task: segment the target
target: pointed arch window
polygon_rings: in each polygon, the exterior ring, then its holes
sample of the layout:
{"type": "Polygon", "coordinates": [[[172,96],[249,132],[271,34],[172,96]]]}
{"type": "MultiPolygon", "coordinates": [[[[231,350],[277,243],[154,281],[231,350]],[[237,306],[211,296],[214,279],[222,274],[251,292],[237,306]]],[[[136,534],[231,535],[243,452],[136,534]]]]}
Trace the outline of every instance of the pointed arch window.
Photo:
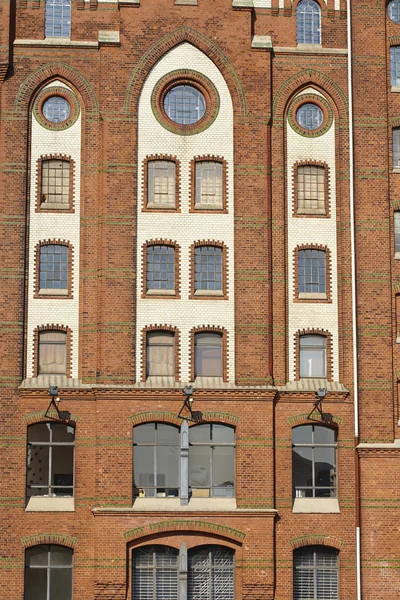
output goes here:
{"type": "Polygon", "coordinates": [[[321,10],[319,4],[314,0],[301,0],[297,6],[296,13],[296,30],[297,44],[321,44],[321,10]]]}

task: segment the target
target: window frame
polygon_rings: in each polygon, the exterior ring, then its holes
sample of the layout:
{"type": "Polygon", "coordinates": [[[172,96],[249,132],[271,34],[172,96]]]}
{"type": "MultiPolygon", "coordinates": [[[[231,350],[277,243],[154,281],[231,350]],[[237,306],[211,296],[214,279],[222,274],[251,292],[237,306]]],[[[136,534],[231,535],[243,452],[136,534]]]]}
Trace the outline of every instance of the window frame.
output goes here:
{"type": "Polygon", "coordinates": [[[399,259],[400,257],[400,210],[398,210],[393,212],[393,231],[394,247],[395,259],[399,259]]]}
{"type": "Polygon", "coordinates": [[[297,345],[297,354],[298,358],[297,367],[298,379],[320,379],[331,380],[331,358],[330,349],[331,337],[328,332],[312,331],[308,331],[298,332],[297,335],[298,340],[297,345]],[[301,358],[302,348],[301,339],[307,337],[317,337],[325,339],[325,345],[308,345],[302,346],[317,350],[321,347],[324,360],[324,375],[314,375],[307,376],[302,374],[302,356],[301,358]]]}
{"type": "Polygon", "coordinates": [[[337,473],[338,461],[338,433],[336,428],[326,426],[318,424],[307,424],[298,425],[292,429],[292,499],[302,498],[323,500],[328,499],[338,499],[337,473]],[[334,465],[333,473],[329,475],[334,478],[332,480],[336,484],[332,486],[318,486],[316,483],[316,469],[315,448],[334,448],[334,465]],[[295,486],[293,481],[294,479],[294,448],[311,448],[312,451],[311,456],[312,482],[312,486],[295,486]],[[297,443],[293,442],[293,432],[300,427],[311,429],[311,443],[297,443]],[[333,432],[335,441],[332,443],[323,443],[315,441],[315,429],[319,427],[320,431],[325,429],[333,432]],[[330,495],[316,495],[317,490],[325,490],[330,491],[330,495]],[[312,494],[311,497],[301,493],[305,490],[311,490],[312,494]]]}
{"type": "Polygon", "coordinates": [[[36,191],[36,201],[35,212],[58,213],[62,214],[75,212],[74,199],[75,164],[75,162],[69,155],[55,154],[51,154],[47,155],[43,155],[37,160],[36,191]],[[43,165],[50,161],[56,161],[69,163],[69,184],[68,203],[47,203],[43,201],[43,165]]]}
{"type": "Polygon", "coordinates": [[[33,367],[33,371],[36,377],[43,376],[47,377],[50,376],[56,380],[61,377],[71,377],[72,349],[72,332],[69,327],[60,325],[61,326],[38,326],[34,331],[34,346],[33,367]],[[40,339],[40,334],[43,333],[66,333],[66,369],[65,373],[58,373],[48,374],[39,372],[39,361],[40,339]]]}
{"type": "MultiPolygon", "coordinates": [[[[225,244],[208,242],[209,243],[195,243],[191,249],[192,276],[191,287],[191,299],[197,299],[202,297],[216,299],[218,298],[227,299],[227,250],[225,244]],[[220,256],[221,277],[221,289],[196,289],[196,279],[197,267],[199,263],[199,257],[202,253],[208,255],[208,251],[203,249],[219,249],[218,253],[214,252],[209,254],[216,256],[214,257],[220,256]]],[[[207,283],[218,283],[216,279],[217,272],[219,265],[217,264],[218,260],[214,261],[214,271],[215,279],[214,281],[206,279],[207,283]]],[[[198,272],[204,275],[204,269],[198,272]]],[[[208,274],[208,267],[206,270],[206,274],[208,274]]],[[[202,263],[200,259],[200,267],[202,263]]]]}
{"type": "MultiPolygon", "coordinates": [[[[393,127],[392,130],[392,172],[400,172],[400,127],[393,127]]],[[[399,55],[399,69],[400,67],[400,53],[399,55]]],[[[400,50],[400,45],[399,48],[400,50]]]]}
{"type": "Polygon", "coordinates": [[[391,88],[396,88],[400,87],[400,45],[391,45],[390,48],[390,76],[391,88]]]}
{"type": "Polygon", "coordinates": [[[192,158],[190,165],[190,203],[189,212],[194,213],[201,213],[224,214],[228,213],[227,202],[228,191],[227,174],[227,161],[222,156],[210,155],[203,155],[192,158]],[[202,163],[211,163],[220,164],[222,169],[221,190],[222,197],[220,205],[202,205],[196,202],[197,180],[196,174],[198,165],[202,163]]]}
{"type": "MultiPolygon", "coordinates": [[[[177,272],[179,272],[179,256],[177,256],[178,250],[175,243],[152,243],[154,242],[145,244],[144,254],[143,284],[145,291],[144,296],[177,296],[177,272]],[[149,287],[149,279],[150,273],[156,273],[154,265],[158,263],[150,261],[152,254],[155,258],[155,255],[161,256],[163,253],[167,258],[166,265],[171,264],[173,265],[173,286],[165,289],[154,287],[149,287]],[[157,248],[167,248],[166,252],[161,251],[157,254],[155,250],[157,248]],[[152,263],[153,268],[150,267],[152,263]]],[[[163,272],[161,269],[157,271],[160,275],[160,279],[154,279],[152,283],[163,283],[161,276],[163,272]]],[[[167,275],[169,272],[168,267],[166,271],[167,275]]],[[[161,259],[159,265],[163,264],[161,259]]]]}
{"type": "Polygon", "coordinates": [[[142,331],[142,382],[146,382],[150,378],[160,377],[166,380],[169,378],[180,382],[180,331],[175,327],[160,326],[156,325],[154,326],[145,327],[142,331]],[[148,350],[147,337],[149,333],[169,333],[174,335],[174,344],[173,351],[174,355],[173,366],[173,374],[170,376],[166,376],[148,375],[147,365],[148,357],[148,350]]]}
{"type": "Polygon", "coordinates": [[[39,241],[35,248],[35,269],[34,292],[34,298],[59,299],[72,299],[73,295],[72,286],[73,270],[72,266],[73,262],[73,248],[70,243],[59,239],[55,239],[51,240],[43,240],[39,241]],[[41,260],[42,248],[47,247],[48,246],[59,246],[67,248],[67,288],[40,288],[41,260]]]}
{"type": "Polygon", "coordinates": [[[56,0],[45,0],[45,38],[59,38],[70,39],[71,35],[72,8],[72,4],[71,0],[61,0],[61,2],[56,0]],[[61,15],[55,20],[54,14],[56,13],[59,6],[61,6],[61,15]],[[64,24],[64,5],[68,9],[66,13],[66,19],[70,19],[64,24]],[[51,7],[53,11],[49,11],[51,7]]]}
{"type": "MultiPolygon", "coordinates": [[[[330,216],[329,187],[329,168],[327,164],[328,163],[310,160],[311,161],[306,161],[296,162],[293,166],[293,201],[292,214],[294,217],[305,218],[326,218],[330,216]],[[303,171],[308,168],[324,169],[324,173],[323,177],[324,181],[324,191],[323,206],[316,208],[300,206],[300,202],[317,202],[322,204],[321,200],[309,198],[300,198],[301,192],[305,197],[305,190],[302,190],[302,182],[300,181],[300,177],[303,171]]],[[[311,173],[305,173],[303,175],[303,182],[306,175],[311,176],[311,173]]],[[[317,181],[317,190],[319,185],[317,181]]]]}
{"type": "Polygon", "coordinates": [[[66,375],[67,371],[67,332],[63,331],[49,329],[38,332],[38,375],[54,375],[56,376],[61,375],[66,375]],[[44,371],[41,370],[41,355],[45,348],[49,346],[55,346],[64,348],[65,356],[65,362],[64,360],[65,368],[63,371],[53,373],[44,371]],[[43,337],[47,334],[60,334],[60,340],[52,340],[44,341],[43,337]],[[63,337],[61,342],[61,334],[63,337]]]}
{"type": "MultiPolygon", "coordinates": [[[[298,302],[331,302],[331,294],[330,290],[331,284],[331,273],[330,254],[329,249],[325,247],[312,245],[308,246],[304,245],[296,248],[294,254],[295,282],[294,281],[295,293],[295,300],[298,302]],[[324,254],[325,272],[325,291],[312,292],[308,291],[301,291],[300,276],[301,278],[302,268],[305,270],[307,257],[304,257],[304,267],[301,268],[300,261],[302,257],[302,253],[306,253],[310,251],[324,254]]],[[[312,283],[307,285],[317,285],[312,283]]],[[[311,255],[311,261],[314,259],[311,255]]]]}
{"type": "Polygon", "coordinates": [[[223,379],[224,367],[223,337],[223,335],[221,332],[209,331],[199,331],[194,333],[194,382],[199,378],[214,378],[223,379]],[[220,364],[221,368],[220,371],[221,375],[210,375],[198,374],[198,366],[196,366],[198,362],[197,355],[198,354],[197,349],[199,347],[215,349],[217,348],[220,349],[220,364]],[[220,340],[220,343],[199,343],[200,336],[213,336],[215,340],[220,340]]]}
{"type": "Polygon", "coordinates": [[[322,24],[321,5],[315,0],[300,0],[297,5],[296,10],[296,41],[297,45],[301,44],[314,45],[322,45],[322,24]],[[306,32],[307,26],[307,14],[311,14],[311,30],[310,34],[306,32]],[[308,6],[312,6],[313,10],[308,13],[304,8],[308,8],[308,6]],[[314,22],[316,14],[318,17],[318,25],[314,22]],[[311,40],[307,39],[308,34],[311,40]]]}
{"type": "Polygon", "coordinates": [[[27,599],[27,577],[28,569],[46,569],[46,600],[50,600],[50,594],[51,570],[67,569],[71,569],[71,591],[70,600],[73,598],[74,576],[74,550],[66,546],[50,543],[52,544],[40,544],[26,548],[25,552],[24,585],[24,598],[27,599]],[[41,546],[48,546],[48,556],[47,565],[27,566],[27,559],[30,550],[41,546]],[[51,547],[61,547],[70,550],[71,554],[71,565],[51,565],[51,547]]]}
{"type": "Polygon", "coordinates": [[[296,584],[301,583],[297,574],[303,571],[312,571],[312,579],[313,597],[306,590],[307,599],[318,600],[318,589],[317,582],[319,579],[317,575],[319,570],[327,570],[327,566],[319,567],[317,557],[318,549],[324,549],[319,553],[324,554],[331,554],[332,558],[335,554],[335,567],[330,569],[330,572],[336,573],[336,592],[335,596],[331,596],[332,600],[339,600],[339,552],[334,548],[321,545],[312,545],[308,546],[303,546],[294,550],[293,555],[293,600],[302,600],[303,594],[299,595],[296,592],[296,584]],[[303,566],[297,566],[295,562],[300,562],[302,553],[304,559],[306,554],[307,550],[313,552],[313,567],[303,566]],[[298,556],[300,560],[296,560],[298,556]],[[328,552],[329,549],[332,552],[328,552]]]}

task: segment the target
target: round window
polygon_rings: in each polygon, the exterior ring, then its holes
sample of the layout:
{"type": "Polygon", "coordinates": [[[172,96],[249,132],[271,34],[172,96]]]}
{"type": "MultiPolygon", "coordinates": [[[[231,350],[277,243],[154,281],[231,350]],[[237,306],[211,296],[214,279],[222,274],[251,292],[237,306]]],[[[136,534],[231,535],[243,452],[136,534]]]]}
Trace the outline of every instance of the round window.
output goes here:
{"type": "Polygon", "coordinates": [[[391,20],[396,23],[400,23],[400,0],[392,0],[388,5],[388,15],[391,20]]]}
{"type": "Polygon", "coordinates": [[[42,109],[43,115],[49,122],[54,123],[61,123],[65,121],[69,118],[71,111],[70,105],[66,99],[60,96],[50,96],[43,104],[42,109]]]}
{"type": "Polygon", "coordinates": [[[177,85],[169,90],[165,96],[164,101],[164,109],[167,116],[174,122],[181,125],[190,125],[198,122],[204,116],[206,109],[206,102],[202,93],[197,89],[190,85],[177,85]]]}
{"type": "Polygon", "coordinates": [[[323,113],[320,107],[315,104],[311,103],[306,103],[301,105],[298,109],[296,113],[296,118],[297,122],[303,129],[311,131],[319,128],[322,124],[324,118],[323,113]]]}

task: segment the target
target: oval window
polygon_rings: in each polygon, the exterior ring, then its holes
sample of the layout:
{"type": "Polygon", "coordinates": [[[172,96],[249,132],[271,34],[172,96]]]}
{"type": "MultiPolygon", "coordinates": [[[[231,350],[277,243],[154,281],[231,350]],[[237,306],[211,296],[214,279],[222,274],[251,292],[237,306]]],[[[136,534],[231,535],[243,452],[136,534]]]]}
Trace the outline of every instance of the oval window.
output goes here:
{"type": "Polygon", "coordinates": [[[49,122],[54,123],[61,123],[65,121],[69,118],[71,111],[70,105],[66,99],[60,96],[52,96],[44,101],[42,109],[43,115],[49,122]]]}
{"type": "Polygon", "coordinates": [[[191,85],[178,85],[170,89],[165,96],[164,101],[164,110],[167,116],[174,122],[181,125],[190,125],[196,123],[204,116],[206,109],[206,102],[204,96],[199,90],[192,86],[191,85]]]}

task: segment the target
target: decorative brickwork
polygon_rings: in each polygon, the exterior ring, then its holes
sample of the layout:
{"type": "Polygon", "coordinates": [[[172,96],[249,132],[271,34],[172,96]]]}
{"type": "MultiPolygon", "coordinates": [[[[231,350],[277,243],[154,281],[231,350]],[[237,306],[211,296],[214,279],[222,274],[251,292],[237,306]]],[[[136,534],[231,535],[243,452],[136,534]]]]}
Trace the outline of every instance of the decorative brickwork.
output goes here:
{"type": "Polygon", "coordinates": [[[155,154],[146,157],[143,161],[142,174],[142,212],[157,212],[164,211],[181,213],[181,207],[180,199],[181,193],[181,165],[176,156],[165,154],[155,154]],[[154,161],[164,161],[173,162],[175,166],[175,206],[171,207],[167,205],[154,206],[150,207],[148,205],[148,163],[154,161]]]}
{"type": "Polygon", "coordinates": [[[327,246],[315,244],[305,244],[296,247],[293,252],[293,264],[294,286],[294,297],[292,301],[302,303],[332,303],[332,274],[331,255],[330,250],[327,246]],[[326,294],[326,298],[299,298],[298,265],[298,253],[303,250],[317,250],[325,252],[326,294]]]}
{"type": "MultiPolygon", "coordinates": [[[[59,416],[57,412],[53,410],[48,411],[44,411],[32,413],[24,415],[24,420],[27,425],[29,425],[41,422],[46,422],[49,418],[52,419],[59,420],[59,416]]],[[[69,418],[65,420],[72,425],[77,423],[79,419],[78,415],[69,414],[69,418]]]]}
{"type": "Polygon", "coordinates": [[[228,300],[228,251],[226,246],[222,241],[206,240],[201,240],[193,243],[190,248],[190,299],[197,300],[228,300]],[[218,291],[209,291],[199,290],[195,291],[195,249],[199,247],[217,247],[222,249],[222,294],[218,291]]]}
{"type": "Polygon", "coordinates": [[[157,522],[130,530],[124,533],[123,536],[126,542],[130,542],[137,539],[156,534],[171,532],[179,532],[183,531],[190,532],[209,533],[241,543],[246,539],[246,533],[216,523],[192,520],[186,520],[176,519],[178,520],[157,522]]]}
{"type": "Polygon", "coordinates": [[[75,213],[75,161],[70,156],[62,154],[47,154],[42,156],[37,160],[36,167],[36,189],[35,212],[70,213],[75,213]],[[42,179],[43,161],[54,160],[66,161],[70,164],[69,181],[69,203],[65,205],[65,208],[52,208],[50,203],[43,202],[42,191],[42,179]]]}
{"type": "Polygon", "coordinates": [[[327,381],[333,381],[333,368],[332,357],[333,353],[332,342],[332,336],[330,332],[322,329],[316,328],[311,328],[309,329],[305,329],[296,332],[294,341],[295,347],[294,346],[295,368],[295,379],[298,380],[300,379],[300,337],[304,335],[318,335],[322,336],[326,338],[326,365],[327,381]]]}
{"type": "MultiPolygon", "coordinates": [[[[338,425],[342,425],[343,419],[337,416],[333,415],[329,413],[323,413],[323,417],[318,413],[315,410],[312,416],[312,421],[318,420],[326,424],[339,426],[338,425]]],[[[293,427],[300,425],[307,424],[310,422],[308,418],[309,413],[303,413],[288,418],[288,423],[293,427]]]]}
{"type": "Polygon", "coordinates": [[[174,413],[170,412],[156,411],[150,412],[144,412],[133,415],[129,419],[132,425],[135,426],[142,423],[153,422],[162,422],[174,424],[181,426],[181,420],[174,413]]]}
{"type": "Polygon", "coordinates": [[[73,298],[73,264],[74,258],[72,245],[66,240],[55,239],[51,240],[41,241],[35,246],[34,267],[34,298],[41,298],[62,300],[73,298]],[[60,245],[68,248],[68,286],[66,290],[66,294],[60,295],[47,293],[42,295],[40,292],[40,248],[48,245],[60,245]]]}
{"type": "Polygon", "coordinates": [[[322,97],[315,94],[308,93],[296,96],[289,107],[288,116],[288,121],[293,130],[297,133],[305,137],[310,138],[318,137],[326,133],[332,125],[333,121],[333,112],[328,102],[322,97]],[[315,129],[309,130],[310,129],[305,129],[298,123],[296,115],[299,108],[306,103],[311,103],[316,105],[323,111],[323,120],[320,126],[315,129]]]}
{"type": "Polygon", "coordinates": [[[78,540],[76,537],[73,537],[66,534],[54,533],[43,533],[41,534],[33,535],[25,537],[21,539],[21,543],[24,548],[28,548],[34,546],[44,544],[54,544],[68,547],[72,549],[76,547],[78,540]]]}
{"type": "Polygon", "coordinates": [[[200,133],[209,127],[214,121],[218,115],[220,102],[218,93],[216,88],[209,78],[199,72],[187,69],[182,69],[168,73],[160,79],[154,88],[151,101],[153,113],[155,117],[161,125],[173,133],[180,135],[194,135],[200,133]],[[164,109],[164,101],[167,94],[173,88],[180,85],[186,85],[191,86],[201,92],[205,100],[206,105],[205,114],[195,123],[186,125],[175,122],[168,117],[164,109]]]}
{"type": "Polygon", "coordinates": [[[292,216],[302,218],[326,218],[331,216],[330,203],[330,178],[329,167],[327,163],[323,161],[311,160],[306,160],[304,161],[297,161],[293,166],[292,176],[293,194],[292,216]],[[324,167],[324,198],[325,210],[323,214],[309,210],[309,212],[299,212],[298,207],[298,196],[299,192],[298,187],[298,167],[302,166],[309,166],[324,167]]]}
{"type": "Polygon", "coordinates": [[[142,361],[142,381],[146,381],[147,377],[147,333],[156,331],[163,332],[169,332],[174,333],[174,369],[175,371],[174,376],[176,381],[180,381],[180,333],[177,328],[166,324],[161,325],[150,325],[144,328],[141,333],[142,361]]]}
{"type": "Polygon", "coordinates": [[[190,205],[189,212],[216,214],[226,214],[228,211],[227,203],[228,193],[227,166],[227,162],[222,156],[209,155],[195,156],[190,164],[190,205]],[[202,162],[211,162],[220,163],[222,166],[222,207],[217,209],[199,205],[196,205],[195,199],[196,191],[196,164],[202,162]]]}
{"type": "Polygon", "coordinates": [[[72,337],[73,333],[69,327],[57,324],[48,324],[39,326],[34,330],[33,335],[33,371],[35,378],[39,375],[38,371],[39,347],[39,333],[46,331],[58,331],[67,333],[66,342],[66,377],[72,377],[71,368],[72,337]]]}
{"type": "Polygon", "coordinates": [[[219,333],[222,337],[222,381],[227,382],[229,377],[228,370],[228,332],[222,327],[211,325],[207,325],[194,328],[190,331],[190,353],[189,357],[190,371],[190,380],[195,381],[195,333],[219,333]]]}
{"type": "Polygon", "coordinates": [[[332,547],[341,550],[344,546],[344,540],[332,535],[314,534],[310,534],[291,539],[289,543],[293,549],[311,545],[322,545],[332,547]]]}
{"type": "Polygon", "coordinates": [[[180,246],[175,241],[159,239],[149,241],[145,244],[142,245],[142,298],[147,298],[170,299],[174,298],[179,299],[180,297],[181,257],[180,246]],[[174,289],[169,291],[174,293],[169,294],[162,290],[151,289],[149,294],[147,288],[147,249],[152,246],[167,246],[174,249],[174,289]]]}
{"type": "Polygon", "coordinates": [[[217,422],[226,424],[230,424],[236,426],[240,420],[240,416],[227,413],[212,411],[206,411],[201,413],[202,421],[207,422],[217,422]]]}
{"type": "Polygon", "coordinates": [[[79,102],[74,93],[64,87],[54,86],[42,89],[36,97],[33,108],[33,113],[39,124],[49,130],[56,131],[62,131],[72,126],[78,118],[80,113],[80,107],[79,102]],[[70,107],[70,114],[68,118],[61,122],[51,122],[43,115],[43,106],[46,100],[54,96],[64,98],[68,103],[70,107]]]}

